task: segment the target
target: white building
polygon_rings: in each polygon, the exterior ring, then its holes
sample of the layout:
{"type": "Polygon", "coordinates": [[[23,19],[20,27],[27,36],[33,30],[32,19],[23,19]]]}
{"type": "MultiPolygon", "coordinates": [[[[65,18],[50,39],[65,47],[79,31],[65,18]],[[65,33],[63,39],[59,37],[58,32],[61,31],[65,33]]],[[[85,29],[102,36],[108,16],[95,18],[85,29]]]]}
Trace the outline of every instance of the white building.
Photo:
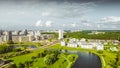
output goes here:
{"type": "Polygon", "coordinates": [[[97,50],[104,50],[104,46],[102,44],[98,44],[96,47],[97,50]]]}
{"type": "Polygon", "coordinates": [[[61,30],[58,31],[59,35],[59,38],[57,39],[63,39],[63,31],[61,30]]]}
{"type": "Polygon", "coordinates": [[[79,41],[78,39],[73,38],[71,39],[70,40],[67,44],[68,47],[76,47],[80,46],[81,48],[90,49],[103,50],[104,48],[103,43],[102,45],[100,41],[86,41],[86,39],[84,39],[84,38],[79,41]]]}
{"type": "Polygon", "coordinates": [[[63,40],[62,42],[61,40],[61,46],[65,46],[66,44],[67,43],[63,40]]]}
{"type": "Polygon", "coordinates": [[[69,47],[78,47],[78,43],[77,45],[78,40],[74,38],[72,39],[70,39],[69,43],[66,45],[69,47]]]}
{"type": "Polygon", "coordinates": [[[35,31],[35,35],[40,36],[41,36],[41,32],[39,31],[35,31]]]}
{"type": "Polygon", "coordinates": [[[92,49],[93,47],[93,45],[91,44],[83,44],[79,46],[81,46],[81,48],[89,49],[92,49]]]}
{"type": "Polygon", "coordinates": [[[12,40],[12,33],[10,31],[6,31],[4,35],[4,40],[5,42],[9,40],[12,40]]]}
{"type": "Polygon", "coordinates": [[[70,47],[77,47],[79,46],[75,43],[68,43],[67,46],[70,47]]]}

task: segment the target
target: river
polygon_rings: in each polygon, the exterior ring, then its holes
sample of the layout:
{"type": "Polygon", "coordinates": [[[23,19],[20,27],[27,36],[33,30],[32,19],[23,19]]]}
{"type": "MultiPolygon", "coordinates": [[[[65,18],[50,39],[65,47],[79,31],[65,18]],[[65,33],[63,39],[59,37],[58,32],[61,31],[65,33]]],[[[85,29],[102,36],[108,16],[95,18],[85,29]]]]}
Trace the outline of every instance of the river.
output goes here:
{"type": "Polygon", "coordinates": [[[77,54],[78,56],[78,58],[74,64],[72,68],[102,68],[101,62],[100,58],[96,55],[92,53],[88,52],[72,51],[67,51],[68,53],[77,54]]]}

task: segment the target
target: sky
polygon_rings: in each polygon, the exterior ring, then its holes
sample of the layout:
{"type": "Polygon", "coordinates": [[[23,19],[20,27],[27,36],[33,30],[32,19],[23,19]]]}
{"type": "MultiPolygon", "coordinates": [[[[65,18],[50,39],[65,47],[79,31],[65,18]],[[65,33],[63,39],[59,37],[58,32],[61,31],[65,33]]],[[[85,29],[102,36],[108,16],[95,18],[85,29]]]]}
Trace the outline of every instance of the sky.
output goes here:
{"type": "Polygon", "coordinates": [[[20,30],[24,29],[37,30],[56,30],[60,29],[69,30],[106,30],[120,30],[120,0],[0,0],[0,29],[11,30],[20,30]]]}

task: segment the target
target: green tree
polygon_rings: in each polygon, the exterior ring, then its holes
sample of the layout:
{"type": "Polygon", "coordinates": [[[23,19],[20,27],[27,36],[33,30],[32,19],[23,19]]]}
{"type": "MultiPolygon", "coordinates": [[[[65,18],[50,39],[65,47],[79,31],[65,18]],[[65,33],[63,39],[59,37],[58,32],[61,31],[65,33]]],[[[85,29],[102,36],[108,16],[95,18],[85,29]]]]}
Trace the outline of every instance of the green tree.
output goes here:
{"type": "Polygon", "coordinates": [[[15,43],[11,40],[9,40],[8,39],[7,44],[13,44],[15,43]]]}
{"type": "Polygon", "coordinates": [[[72,55],[68,55],[68,58],[70,62],[74,61],[74,57],[72,55]]]}
{"type": "Polygon", "coordinates": [[[6,68],[17,68],[16,64],[8,64],[10,65],[6,68]]]}
{"type": "Polygon", "coordinates": [[[25,65],[23,63],[19,63],[18,66],[18,68],[25,68],[25,65]]]}
{"type": "Polygon", "coordinates": [[[52,64],[52,60],[50,55],[47,55],[44,59],[45,64],[48,65],[52,64]]]}

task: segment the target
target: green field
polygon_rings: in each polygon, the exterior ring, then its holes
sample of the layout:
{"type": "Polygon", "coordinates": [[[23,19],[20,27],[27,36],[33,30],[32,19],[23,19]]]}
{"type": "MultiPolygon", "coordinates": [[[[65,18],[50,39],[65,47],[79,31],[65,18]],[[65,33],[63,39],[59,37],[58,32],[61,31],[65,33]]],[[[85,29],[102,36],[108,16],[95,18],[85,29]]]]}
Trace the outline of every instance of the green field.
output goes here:
{"type": "Polygon", "coordinates": [[[21,62],[22,63],[26,61],[30,61],[32,56],[36,56],[38,52],[39,53],[45,51],[42,49],[43,50],[38,50],[34,51],[31,53],[19,56],[13,57],[14,58],[9,58],[9,60],[13,60],[13,62],[17,64],[21,62]]]}
{"type": "MultiPolygon", "coordinates": [[[[44,61],[44,57],[42,57],[34,59],[34,61],[31,66],[33,68],[46,68],[44,67],[51,68],[70,68],[71,66],[76,60],[78,56],[74,54],[65,55],[61,53],[60,55],[59,53],[58,60],[57,61],[50,65],[46,65],[44,61]],[[75,57],[74,61],[69,61],[68,56],[71,55],[73,57],[75,57]]],[[[40,49],[36,50],[28,54],[18,56],[7,59],[9,60],[13,60],[13,61],[18,67],[19,63],[23,63],[23,64],[27,61],[33,61],[33,59],[30,59],[34,56],[37,56],[38,53],[42,53],[45,49],[40,49]]],[[[51,48],[52,48],[52,47],[51,46],[51,48]]]]}

